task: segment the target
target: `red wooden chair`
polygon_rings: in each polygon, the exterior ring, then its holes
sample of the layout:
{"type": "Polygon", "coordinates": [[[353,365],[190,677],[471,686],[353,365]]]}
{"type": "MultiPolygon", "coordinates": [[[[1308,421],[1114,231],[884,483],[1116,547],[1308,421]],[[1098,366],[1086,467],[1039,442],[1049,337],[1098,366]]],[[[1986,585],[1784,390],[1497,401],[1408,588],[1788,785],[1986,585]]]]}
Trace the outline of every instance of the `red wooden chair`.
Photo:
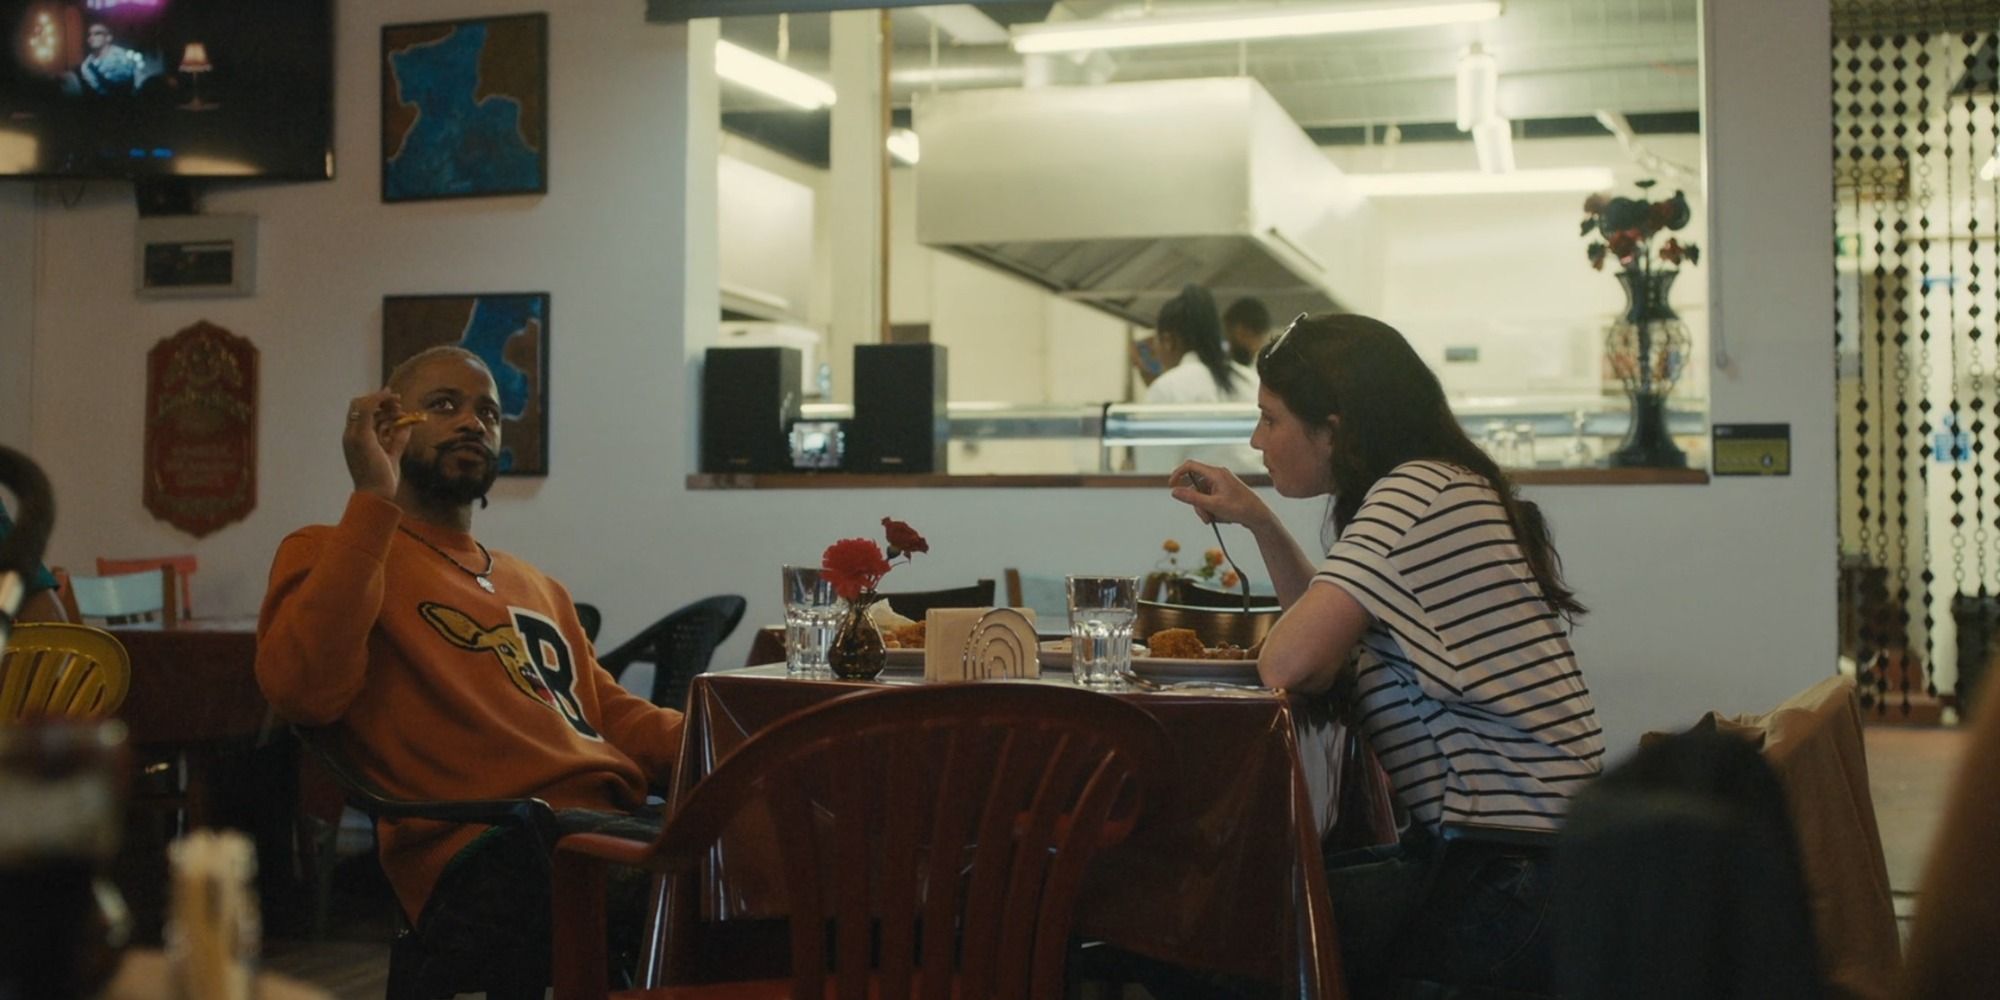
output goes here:
{"type": "Polygon", "coordinates": [[[693,951],[696,870],[729,830],[729,849],[767,850],[789,930],[790,978],[622,991],[617,997],[924,997],[1051,998],[1063,996],[1072,912],[1086,866],[1097,851],[1129,835],[1146,795],[1157,795],[1170,751],[1164,729],[1146,712],[1115,698],[1062,686],[1002,683],[871,689],[802,710],[751,738],[683,796],[652,845],[583,833],[562,839],[554,863],[554,970],[558,1000],[606,997],[604,893],[608,863],[645,867],[675,877],[660,935],[673,965],[693,951]],[[746,846],[737,817],[767,817],[776,835],[746,846]]]}

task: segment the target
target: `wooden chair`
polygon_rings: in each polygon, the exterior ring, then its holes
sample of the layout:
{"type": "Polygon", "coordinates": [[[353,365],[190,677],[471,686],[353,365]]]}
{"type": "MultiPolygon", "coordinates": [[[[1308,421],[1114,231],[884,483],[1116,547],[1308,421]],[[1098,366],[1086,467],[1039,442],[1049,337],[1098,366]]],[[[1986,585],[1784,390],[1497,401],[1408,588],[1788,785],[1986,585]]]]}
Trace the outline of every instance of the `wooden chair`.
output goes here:
{"type": "Polygon", "coordinates": [[[1046,634],[1064,633],[1068,627],[1068,613],[1066,580],[1059,576],[1023,575],[1018,568],[1007,567],[1003,574],[1007,607],[1024,608],[1035,610],[1037,629],[1046,634]]]}
{"type": "Polygon", "coordinates": [[[0,722],[16,722],[33,717],[101,718],[110,716],[120,707],[130,687],[130,660],[123,646],[110,634],[89,626],[49,623],[26,623],[16,626],[0,657],[0,722]]]}
{"type": "Polygon", "coordinates": [[[177,614],[174,620],[183,620],[193,616],[191,597],[191,578],[198,567],[197,557],[193,553],[157,557],[121,558],[97,557],[96,570],[101,577],[162,569],[170,570],[174,574],[177,614]]]}
{"type": "Polygon", "coordinates": [[[970,586],[927,591],[884,593],[880,595],[896,613],[916,621],[923,620],[927,611],[933,608],[993,607],[996,590],[995,580],[980,579],[970,586]]]}
{"type": "Polygon", "coordinates": [[[159,621],[170,624],[180,620],[179,604],[172,567],[164,566],[153,570],[107,576],[76,576],[59,567],[51,569],[58,582],[58,599],[71,619],[79,622],[93,619],[104,624],[114,625],[142,621],[159,621]]]}
{"type": "Polygon", "coordinates": [[[599,664],[620,679],[634,662],[650,662],[654,667],[650,696],[655,705],[684,710],[691,678],[707,669],[716,648],[732,634],[746,613],[747,601],[738,595],[718,595],[694,602],[672,612],[620,646],[598,657],[599,664]]]}
{"type": "Polygon", "coordinates": [[[555,983],[558,1000],[606,997],[604,923],[607,864],[638,866],[675,876],[660,934],[670,969],[683,968],[698,949],[693,919],[699,879],[689,878],[739,817],[767,816],[780,834],[757,846],[772,851],[789,928],[790,978],[622,992],[619,997],[842,997],[966,996],[1005,999],[1062,996],[1072,912],[1086,867],[1097,851],[1129,835],[1144,799],[1159,793],[1171,750],[1163,727],[1142,709],[1108,696],[1054,685],[964,684],[865,690],[802,710],[752,737],[681,798],[657,841],[646,844],[586,833],[562,838],[554,858],[555,983]]]}

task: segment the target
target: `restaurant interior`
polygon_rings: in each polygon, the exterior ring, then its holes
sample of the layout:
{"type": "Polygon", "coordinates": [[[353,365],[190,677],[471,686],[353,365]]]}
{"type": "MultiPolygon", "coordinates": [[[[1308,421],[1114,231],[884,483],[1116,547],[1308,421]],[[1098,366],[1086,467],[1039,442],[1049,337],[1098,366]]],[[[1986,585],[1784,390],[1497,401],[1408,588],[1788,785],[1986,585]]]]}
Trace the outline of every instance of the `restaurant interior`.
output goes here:
{"type": "MultiPolygon", "coordinates": [[[[21,571],[56,568],[58,616],[108,630],[130,677],[76,712],[117,718],[85,740],[19,725],[33,610],[0,574],[13,639],[0,681],[0,827],[0,866],[101,827],[112,831],[96,865],[129,933],[110,953],[62,959],[95,979],[37,988],[16,948],[0,964],[0,996],[453,996],[377,862],[379,822],[413,813],[331,733],[279,716],[260,687],[259,625],[282,541],[353,513],[342,416],[424,347],[456,343],[486,359],[500,401],[497,477],[474,516],[478,540],[560,581],[596,659],[637,696],[687,713],[672,779],[650,789],[674,832],[694,788],[725,802],[745,744],[776,760],[778,732],[866,728],[827,712],[857,689],[892,698],[878,710],[1042,735],[1068,716],[1078,578],[1135,579],[1138,639],[1189,622],[1208,645],[1259,646],[1285,586],[1242,525],[1203,523],[1166,476],[1187,457],[1231,470],[1317,558],[1335,540],[1328,500],[1281,497],[1249,437],[1261,418],[1253,396],[1189,402],[1156,392],[1163,309],[1197,286],[1215,310],[1258,299],[1276,337],[1298,315],[1368,314],[1394,326],[1437,377],[1455,420],[1546,517],[1567,584],[1590,610],[1569,635],[1611,771],[1690,728],[1743,734],[1783,785],[1786,883],[1661,867],[1647,885],[1584,878],[1565,898],[1602,919],[1567,938],[1570,996],[1756,995],[1981,996],[1936,949],[1920,989],[1903,950],[1965,803],[1992,727],[1971,700],[2000,639],[2000,424],[1984,414],[2000,207],[2000,5],[1982,0],[1165,0],[867,6],[848,0],[621,0],[557,5],[369,0],[0,0],[12,61],[0,76],[0,446],[21,571]],[[929,648],[874,650],[881,686],[798,666],[794,576],[847,538],[885,539],[896,562],[884,605],[929,648]],[[1694,940],[1664,894],[1677,881],[1755,931],[1671,969],[1634,942],[1694,940]],[[112,811],[68,810],[10,773],[100,778],[112,811]],[[918,683],[1030,675],[1064,691],[1046,705],[1003,685],[918,683]],[[242,983],[189,958],[206,945],[242,983]]],[[[1080,791],[1034,849],[1061,860],[1076,816],[1102,809],[1105,841],[1053,865],[1035,942],[968,923],[957,975],[1004,996],[1368,996],[1345,973],[1321,853],[1395,842],[1410,818],[1356,720],[1263,682],[1247,660],[1232,674],[1131,672],[1096,722],[1120,796],[1080,791]],[[1166,978],[1089,953],[1096,945],[1197,970],[1166,978]]],[[[751,919],[799,903],[804,867],[776,873],[756,816],[647,922],[638,982],[767,975],[853,958],[751,919]]],[[[517,801],[439,817],[539,831],[554,866],[554,996],[605,996],[601,868],[675,858],[576,834],[517,801]]],[[[905,737],[851,749],[890,795],[937,761],[905,737]]],[[[878,912],[858,947],[891,953],[920,931],[878,912]]],[[[1694,834],[1676,857],[1738,855],[1738,838],[1694,834]]],[[[825,837],[858,872],[884,853],[825,837]]],[[[38,911],[0,901],[11,929],[38,911]]],[[[1966,903],[1969,929],[2000,919],[1966,903]]]]}

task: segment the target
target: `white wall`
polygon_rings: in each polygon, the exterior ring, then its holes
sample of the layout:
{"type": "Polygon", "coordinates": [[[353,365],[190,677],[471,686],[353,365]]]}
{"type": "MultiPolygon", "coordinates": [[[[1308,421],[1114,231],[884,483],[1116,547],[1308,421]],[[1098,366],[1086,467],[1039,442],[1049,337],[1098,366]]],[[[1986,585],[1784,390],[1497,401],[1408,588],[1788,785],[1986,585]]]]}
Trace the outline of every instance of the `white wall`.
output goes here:
{"type": "MultiPolygon", "coordinates": [[[[35,305],[35,453],[50,467],[65,508],[53,555],[75,565],[99,553],[198,552],[196,607],[211,614],[254,611],[274,545],[294,525],[336,517],[348,489],[337,441],[345,400],[372,387],[378,372],[380,296],[396,292],[547,289],[553,296],[551,477],[504,482],[477,526],[484,540],[535,560],[606,611],[606,640],[616,642],[673,606],[712,592],[750,596],[752,624],[777,620],[776,569],[894,514],[930,533],[934,551],[889,578],[896,589],[946,584],[1016,565],[1031,573],[1138,571],[1152,564],[1161,537],[1189,537],[1200,526],[1162,494],[1142,491],[897,490],[688,492],[682,482],[694,464],[692,367],[715,313],[714,136],[701,136],[703,95],[686,80],[686,30],[642,25],[642,0],[569,6],[552,13],[551,184],[547,197],[383,206],[377,193],[374,61],[380,23],[515,9],[492,0],[419,3],[349,0],[340,6],[339,180],[211,193],[208,209],[260,215],[260,294],[248,300],[141,303],[129,294],[130,191],[97,185],[73,211],[0,201],[0,231],[45,218],[44,281],[35,305]],[[159,338],[204,317],[251,338],[263,349],[259,508],[250,520],[198,542],[150,519],[138,502],[144,350],[159,338]]],[[[1686,724],[1707,708],[1764,708],[1831,671],[1834,658],[1833,375],[1828,360],[1832,263],[1828,240],[1826,0],[1781,5],[1717,4],[1711,16],[1709,139],[1713,301],[1738,365],[1715,381],[1715,418],[1793,423],[1795,475],[1781,480],[1722,480],[1704,487],[1539,488],[1575,585],[1594,609],[1577,642],[1614,747],[1629,747],[1643,729],[1686,724]]],[[[1287,504],[1292,526],[1311,534],[1319,504],[1287,504]]],[[[737,636],[717,662],[740,662],[748,637],[737,636]]],[[[0,287],[12,287],[20,261],[0,259],[0,287]]]]}

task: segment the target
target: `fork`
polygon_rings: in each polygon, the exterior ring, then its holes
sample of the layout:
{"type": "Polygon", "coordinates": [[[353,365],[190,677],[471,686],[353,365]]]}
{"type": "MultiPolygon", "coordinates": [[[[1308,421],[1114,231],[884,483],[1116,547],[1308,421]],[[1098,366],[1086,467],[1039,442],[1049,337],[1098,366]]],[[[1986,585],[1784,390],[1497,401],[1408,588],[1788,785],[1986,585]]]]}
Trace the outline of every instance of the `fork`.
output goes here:
{"type": "MultiPolygon", "coordinates": [[[[1209,519],[1208,523],[1211,528],[1226,565],[1237,571],[1242,597],[1242,610],[1247,613],[1250,609],[1250,595],[1247,574],[1242,572],[1228,552],[1217,522],[1209,519]]],[[[1191,470],[1183,473],[1188,482],[1199,492],[1206,494],[1208,490],[1208,481],[1191,470]]]]}

